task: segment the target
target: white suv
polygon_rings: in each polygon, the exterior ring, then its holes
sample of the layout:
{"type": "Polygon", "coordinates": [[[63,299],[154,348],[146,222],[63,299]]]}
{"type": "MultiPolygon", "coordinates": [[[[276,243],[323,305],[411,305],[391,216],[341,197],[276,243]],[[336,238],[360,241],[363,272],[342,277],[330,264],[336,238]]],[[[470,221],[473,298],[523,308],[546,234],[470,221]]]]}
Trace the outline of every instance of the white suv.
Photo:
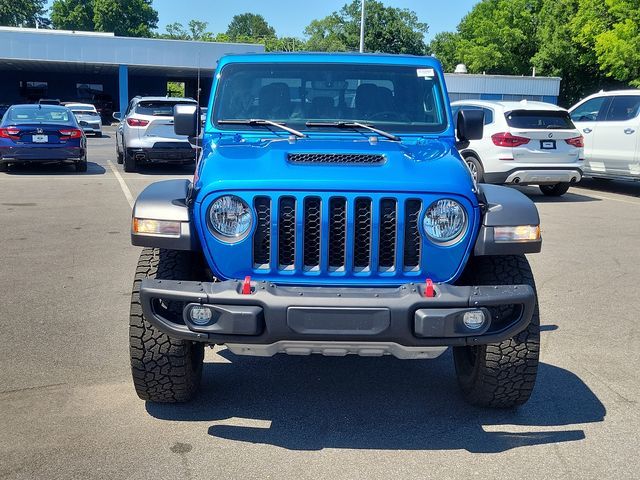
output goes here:
{"type": "Polygon", "coordinates": [[[455,117],[460,109],[469,110],[483,110],[485,122],[483,138],[456,146],[478,182],[501,184],[538,185],[545,195],[558,196],[565,194],[571,184],[580,181],[582,177],[582,163],[583,139],[566,110],[551,104],[524,100],[520,102],[498,101],[466,100],[452,103],[452,109],[455,117]]]}
{"type": "Polygon", "coordinates": [[[119,111],[112,115],[120,121],[116,131],[116,148],[117,162],[124,165],[124,171],[129,172],[135,171],[139,165],[150,163],[171,163],[186,164],[195,162],[196,156],[196,151],[189,142],[187,137],[176,135],[174,129],[173,109],[176,104],[198,104],[195,100],[187,98],[167,97],[135,97],[129,104],[127,111],[122,115],[119,111]]]}
{"type": "Polygon", "coordinates": [[[584,172],[587,176],[606,178],[615,178],[640,180],[640,90],[622,90],[620,91],[600,92],[583,99],[569,110],[574,123],[581,131],[585,139],[584,154],[585,159],[584,172]]]}

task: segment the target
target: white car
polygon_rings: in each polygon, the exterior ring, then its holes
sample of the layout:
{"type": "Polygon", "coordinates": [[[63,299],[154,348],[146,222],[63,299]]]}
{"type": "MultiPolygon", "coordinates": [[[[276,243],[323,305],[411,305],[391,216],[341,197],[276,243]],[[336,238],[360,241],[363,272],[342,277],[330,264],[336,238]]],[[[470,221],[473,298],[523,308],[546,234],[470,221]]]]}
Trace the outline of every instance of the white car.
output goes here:
{"type": "Polygon", "coordinates": [[[100,115],[97,111],[95,106],[91,104],[66,102],[62,104],[70,109],[73,113],[82,129],[86,133],[91,133],[98,137],[102,137],[102,121],[100,115]]]}
{"type": "Polygon", "coordinates": [[[585,160],[584,169],[585,175],[602,178],[614,178],[640,180],[640,90],[622,90],[618,91],[600,92],[583,99],[569,110],[574,123],[579,129],[585,138],[584,153],[585,160]]]}
{"type": "Polygon", "coordinates": [[[116,112],[112,115],[120,121],[116,131],[116,148],[117,162],[124,165],[125,172],[134,172],[141,164],[158,163],[188,164],[196,161],[196,151],[189,142],[187,137],[177,135],[174,131],[174,124],[173,111],[175,105],[182,104],[198,104],[195,100],[188,98],[166,97],[135,97],[130,101],[127,111],[123,114],[116,112]]]}
{"type": "Polygon", "coordinates": [[[582,178],[583,150],[583,138],[573,123],[567,110],[551,104],[524,100],[519,102],[503,101],[463,100],[451,103],[455,118],[459,110],[482,110],[484,114],[484,132],[482,140],[475,140],[458,146],[460,153],[478,182],[501,184],[538,185],[545,195],[556,196],[564,195],[571,184],[579,182],[582,178]]]}

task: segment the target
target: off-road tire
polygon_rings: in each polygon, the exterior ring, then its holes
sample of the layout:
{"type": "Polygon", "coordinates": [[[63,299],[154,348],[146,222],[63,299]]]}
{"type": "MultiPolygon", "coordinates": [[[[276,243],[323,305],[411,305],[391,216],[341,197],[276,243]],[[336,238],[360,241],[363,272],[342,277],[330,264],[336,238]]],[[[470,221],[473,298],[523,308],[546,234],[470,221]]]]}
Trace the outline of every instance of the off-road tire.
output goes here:
{"type": "Polygon", "coordinates": [[[123,167],[125,172],[135,172],[137,169],[137,163],[134,157],[129,153],[125,150],[124,154],[123,163],[124,163],[123,167]]]}
{"type": "Polygon", "coordinates": [[[478,158],[472,154],[468,153],[463,156],[464,161],[467,165],[471,172],[475,177],[477,183],[482,183],[484,180],[484,169],[482,164],[478,158]],[[473,173],[475,168],[475,174],[473,173]]]}
{"type": "MultiPolygon", "coordinates": [[[[513,337],[499,343],[476,346],[454,347],[453,352],[455,367],[459,385],[467,402],[477,406],[497,408],[511,408],[522,405],[528,401],[534,388],[538,367],[540,344],[540,327],[537,299],[531,322],[527,328],[513,337]]],[[[528,262],[524,255],[518,256],[489,256],[472,258],[465,272],[465,279],[463,283],[479,285],[504,285],[527,284],[535,288],[534,279],[528,262]]]]}
{"type": "MultiPolygon", "coordinates": [[[[186,402],[193,398],[199,388],[202,372],[204,353],[204,344],[173,338],[159,331],[144,318],[139,296],[141,280],[148,278],[183,280],[196,280],[199,276],[197,262],[191,252],[186,252],[153,248],[145,248],[141,253],[134,278],[130,316],[130,355],[132,375],[136,392],[141,399],[156,402],[169,403],[186,402]]],[[[169,302],[167,310],[181,317],[182,305],[177,302],[169,302]]]]}
{"type": "Polygon", "coordinates": [[[547,196],[558,197],[564,195],[568,191],[570,187],[570,183],[560,183],[552,185],[540,185],[539,187],[542,193],[547,196]]]}

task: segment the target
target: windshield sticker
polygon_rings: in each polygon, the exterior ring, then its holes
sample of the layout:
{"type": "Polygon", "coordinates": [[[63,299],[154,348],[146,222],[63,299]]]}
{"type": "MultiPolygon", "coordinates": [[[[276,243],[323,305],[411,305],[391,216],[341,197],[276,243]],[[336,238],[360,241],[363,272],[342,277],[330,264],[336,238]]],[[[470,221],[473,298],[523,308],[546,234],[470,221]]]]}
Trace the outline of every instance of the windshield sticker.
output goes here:
{"type": "Polygon", "coordinates": [[[432,68],[419,68],[421,69],[417,69],[417,76],[423,78],[430,78],[434,77],[434,69],[432,68]]]}

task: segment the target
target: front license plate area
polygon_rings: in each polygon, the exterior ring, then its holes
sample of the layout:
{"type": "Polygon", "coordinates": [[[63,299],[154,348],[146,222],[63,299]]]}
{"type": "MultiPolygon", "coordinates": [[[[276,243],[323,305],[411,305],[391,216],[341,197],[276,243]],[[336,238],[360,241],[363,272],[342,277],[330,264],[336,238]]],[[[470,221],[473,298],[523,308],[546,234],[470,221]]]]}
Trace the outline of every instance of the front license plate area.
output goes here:
{"type": "Polygon", "coordinates": [[[556,141],[554,140],[542,140],[540,143],[540,148],[544,150],[551,150],[556,149],[556,141]]]}
{"type": "Polygon", "coordinates": [[[287,321],[289,328],[300,334],[321,335],[375,335],[382,332],[390,326],[390,311],[386,308],[360,308],[338,307],[289,307],[287,313],[287,321]]]}
{"type": "Polygon", "coordinates": [[[33,135],[32,139],[34,143],[48,143],[48,135],[33,135]]]}

